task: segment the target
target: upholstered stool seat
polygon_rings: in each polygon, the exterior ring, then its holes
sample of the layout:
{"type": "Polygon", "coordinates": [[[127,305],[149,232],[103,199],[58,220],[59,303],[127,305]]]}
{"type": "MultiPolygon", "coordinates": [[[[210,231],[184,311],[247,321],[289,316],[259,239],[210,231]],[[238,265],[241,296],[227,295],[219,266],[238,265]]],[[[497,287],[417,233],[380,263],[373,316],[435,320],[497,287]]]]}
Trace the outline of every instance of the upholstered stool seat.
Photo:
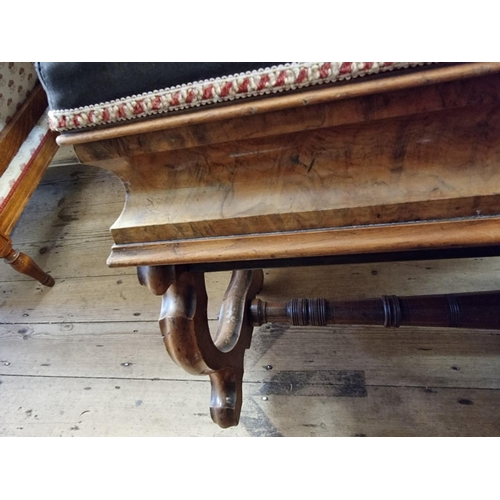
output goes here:
{"type": "Polygon", "coordinates": [[[254,300],[263,285],[261,268],[363,260],[414,259],[498,254],[500,237],[500,63],[449,64],[320,62],[316,63],[199,63],[119,64],[38,63],[37,70],[49,96],[51,128],[60,132],[59,144],[73,144],[80,161],[116,172],[126,186],[127,198],[123,212],[110,230],[115,243],[107,263],[111,266],[138,266],[139,281],[163,298],[160,323],[166,347],[173,360],[191,373],[209,375],[212,386],[211,415],[222,428],[238,424],[242,397],[243,356],[250,343],[252,327],[269,321],[296,325],[359,324],[395,327],[409,325],[500,329],[499,292],[421,297],[384,296],[374,299],[332,302],[324,298],[302,298],[273,304],[254,300]],[[212,336],[208,327],[203,272],[232,269],[233,275],[220,311],[218,331],[212,336]]]}
{"type": "Polygon", "coordinates": [[[294,90],[314,85],[343,81],[352,78],[378,74],[397,69],[419,66],[423,63],[220,63],[37,63],[37,71],[49,97],[51,128],[62,132],[94,126],[101,126],[209,104],[219,104],[241,98],[263,96],[273,93],[294,90]]]}

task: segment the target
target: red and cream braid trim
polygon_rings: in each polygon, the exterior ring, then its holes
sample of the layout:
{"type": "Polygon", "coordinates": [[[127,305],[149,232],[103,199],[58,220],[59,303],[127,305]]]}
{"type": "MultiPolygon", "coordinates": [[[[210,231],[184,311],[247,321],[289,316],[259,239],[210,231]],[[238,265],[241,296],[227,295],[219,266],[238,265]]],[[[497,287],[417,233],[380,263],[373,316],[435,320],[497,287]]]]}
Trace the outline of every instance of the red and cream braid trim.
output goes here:
{"type": "Polygon", "coordinates": [[[393,62],[315,62],[311,63],[292,63],[240,74],[191,83],[114,100],[109,102],[81,107],[77,109],[53,110],[49,112],[50,129],[60,132],[114,123],[208,104],[302,88],[308,86],[333,82],[398,69],[419,66],[427,63],[393,62]]]}

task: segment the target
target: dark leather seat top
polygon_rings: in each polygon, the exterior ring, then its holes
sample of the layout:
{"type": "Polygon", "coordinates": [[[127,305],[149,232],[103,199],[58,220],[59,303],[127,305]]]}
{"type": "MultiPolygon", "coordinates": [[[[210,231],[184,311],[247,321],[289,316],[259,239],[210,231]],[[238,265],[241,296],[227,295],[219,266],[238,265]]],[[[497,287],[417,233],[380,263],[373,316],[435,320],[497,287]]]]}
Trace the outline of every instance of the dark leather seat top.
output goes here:
{"type": "Polygon", "coordinates": [[[175,62],[149,63],[70,63],[38,62],[36,68],[41,81],[48,95],[50,108],[54,110],[78,108],[152,91],[158,90],[207,79],[237,74],[284,63],[242,62],[183,63],[175,62]]]}
{"type": "Polygon", "coordinates": [[[396,69],[419,66],[424,63],[392,62],[333,62],[289,63],[238,62],[222,63],[49,63],[38,62],[35,67],[48,96],[50,110],[49,119],[51,129],[63,132],[97,126],[109,126],[119,122],[149,117],[160,114],[210,104],[220,103],[242,98],[260,96],[369,75],[375,75],[396,69]]]}

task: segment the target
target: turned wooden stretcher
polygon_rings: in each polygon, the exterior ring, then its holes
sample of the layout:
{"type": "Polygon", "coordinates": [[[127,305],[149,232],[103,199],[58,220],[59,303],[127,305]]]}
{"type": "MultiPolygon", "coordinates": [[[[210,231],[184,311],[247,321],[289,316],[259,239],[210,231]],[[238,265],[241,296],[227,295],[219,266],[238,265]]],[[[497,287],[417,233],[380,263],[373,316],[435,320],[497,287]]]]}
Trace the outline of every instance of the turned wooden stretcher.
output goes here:
{"type": "MultiPolygon", "coordinates": [[[[121,178],[127,190],[125,208],[110,230],[115,243],[108,261],[109,266],[137,266],[140,283],[164,298],[159,322],[166,347],[172,359],[190,373],[209,376],[212,383],[211,416],[222,427],[237,425],[241,408],[244,353],[249,346],[253,327],[270,321],[296,325],[361,324],[394,327],[409,325],[500,329],[499,292],[423,297],[386,296],[369,300],[332,302],[324,298],[296,299],[270,304],[255,299],[263,285],[262,267],[310,265],[340,262],[462,257],[469,255],[497,255],[500,241],[500,63],[475,63],[423,66],[353,80],[238,101],[127,123],[127,112],[142,111],[145,103],[137,98],[128,109],[117,101],[114,112],[123,118],[106,127],[64,131],[58,144],[72,144],[81,162],[110,170],[121,178]],[[208,329],[204,272],[234,270],[221,310],[218,330],[213,339],[208,329]]],[[[81,109],[71,117],[75,129],[94,120],[93,110],[81,109]]],[[[70,116],[55,112],[52,119],[67,126],[70,116]]]]}

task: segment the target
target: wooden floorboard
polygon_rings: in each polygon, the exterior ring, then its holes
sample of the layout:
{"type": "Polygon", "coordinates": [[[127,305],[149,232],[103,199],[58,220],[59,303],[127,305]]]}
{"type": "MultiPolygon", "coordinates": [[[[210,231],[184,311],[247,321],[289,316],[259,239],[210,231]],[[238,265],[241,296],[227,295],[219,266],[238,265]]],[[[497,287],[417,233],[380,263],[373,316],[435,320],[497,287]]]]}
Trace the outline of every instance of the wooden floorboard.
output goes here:
{"type": "MultiPolygon", "coordinates": [[[[108,229],[122,210],[124,191],[118,178],[96,168],[75,165],[50,168],[12,234],[18,248],[33,256],[57,280],[54,289],[44,288],[2,263],[0,269],[0,436],[382,436],[500,436],[500,335],[496,332],[422,328],[387,329],[362,327],[290,328],[267,325],[255,331],[251,349],[246,353],[245,398],[240,427],[223,431],[213,424],[208,415],[209,383],[186,374],[167,357],[157,325],[160,300],[138,284],[134,268],[110,269],[105,264],[112,242],[108,229]]],[[[266,270],[262,299],[270,300],[295,295],[349,298],[396,294],[403,295],[491,290],[498,288],[500,258],[391,263],[266,270]]],[[[214,273],[207,275],[210,325],[215,329],[219,305],[230,274],[214,273]]]]}
{"type": "MultiPolygon", "coordinates": [[[[500,374],[497,361],[500,356],[500,336],[491,333],[425,329],[402,329],[397,332],[358,327],[314,329],[263,327],[255,332],[252,348],[247,354],[245,380],[255,382],[273,381],[294,383],[296,374],[311,373],[326,377],[322,383],[329,384],[328,372],[362,373],[363,385],[379,385],[405,387],[447,387],[500,389],[500,374]]],[[[117,378],[194,380],[191,376],[179,369],[166,354],[156,321],[145,322],[72,323],[0,325],[0,375],[67,377],[110,377],[117,378]]],[[[216,329],[216,322],[211,320],[212,330],[216,329]]]]}
{"type": "Polygon", "coordinates": [[[312,384],[309,395],[270,395],[265,402],[261,394],[269,394],[264,384],[247,383],[244,388],[246,400],[240,426],[224,431],[213,424],[207,412],[209,389],[207,381],[156,381],[119,379],[27,377],[3,376],[1,385],[2,405],[0,424],[0,435],[5,436],[285,436],[489,436],[497,434],[500,423],[500,391],[473,389],[445,389],[368,387],[363,397],[320,394],[312,384]]]}

